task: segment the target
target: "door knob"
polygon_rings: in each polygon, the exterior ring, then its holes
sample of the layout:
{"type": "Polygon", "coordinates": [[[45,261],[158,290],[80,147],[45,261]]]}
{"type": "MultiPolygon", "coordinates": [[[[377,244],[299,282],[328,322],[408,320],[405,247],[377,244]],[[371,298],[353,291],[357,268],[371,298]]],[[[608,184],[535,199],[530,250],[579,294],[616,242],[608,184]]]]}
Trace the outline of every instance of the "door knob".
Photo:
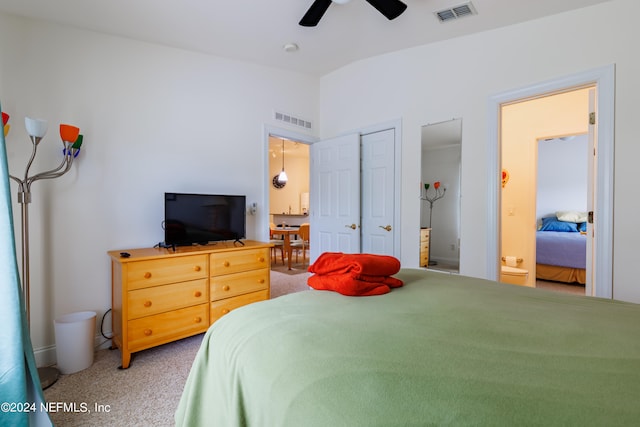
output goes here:
{"type": "Polygon", "coordinates": [[[379,226],[379,228],[381,228],[387,231],[388,232],[390,232],[392,229],[391,225],[386,225],[388,226],[379,226]]]}
{"type": "Polygon", "coordinates": [[[350,225],[345,225],[346,228],[350,228],[354,230],[357,228],[357,225],[354,223],[350,225]]]}

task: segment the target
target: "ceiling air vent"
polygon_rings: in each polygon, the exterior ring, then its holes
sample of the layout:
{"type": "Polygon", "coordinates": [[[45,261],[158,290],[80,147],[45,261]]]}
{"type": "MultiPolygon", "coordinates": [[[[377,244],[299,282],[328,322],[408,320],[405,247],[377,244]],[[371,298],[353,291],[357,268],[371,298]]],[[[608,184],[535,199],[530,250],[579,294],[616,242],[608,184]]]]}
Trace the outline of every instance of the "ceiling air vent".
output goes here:
{"type": "Polygon", "coordinates": [[[274,119],[289,124],[301,127],[307,129],[311,129],[312,125],[310,121],[290,115],[291,114],[275,111],[274,114],[274,119]]]}
{"type": "Polygon", "coordinates": [[[443,10],[435,12],[435,16],[436,15],[440,22],[446,22],[450,21],[467,16],[478,14],[477,13],[471,2],[470,2],[443,10]]]}

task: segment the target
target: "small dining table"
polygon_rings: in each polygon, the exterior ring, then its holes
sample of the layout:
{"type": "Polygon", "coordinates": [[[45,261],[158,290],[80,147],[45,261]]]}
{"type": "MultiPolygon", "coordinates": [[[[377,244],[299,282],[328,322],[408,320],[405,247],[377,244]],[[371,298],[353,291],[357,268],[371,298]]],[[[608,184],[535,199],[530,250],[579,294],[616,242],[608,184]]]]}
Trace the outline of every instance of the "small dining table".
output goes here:
{"type": "Polygon", "coordinates": [[[295,227],[278,227],[274,228],[271,228],[271,232],[272,236],[284,236],[284,250],[287,254],[288,262],[288,270],[291,270],[292,247],[291,246],[291,235],[297,235],[299,232],[299,228],[295,227]]]}

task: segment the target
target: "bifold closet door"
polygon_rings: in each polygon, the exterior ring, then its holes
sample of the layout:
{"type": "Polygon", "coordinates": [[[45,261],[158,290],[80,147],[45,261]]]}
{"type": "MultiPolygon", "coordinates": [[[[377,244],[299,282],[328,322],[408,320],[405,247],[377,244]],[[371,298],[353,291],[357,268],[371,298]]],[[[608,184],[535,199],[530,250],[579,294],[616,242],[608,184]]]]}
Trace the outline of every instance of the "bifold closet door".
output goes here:
{"type": "Polygon", "coordinates": [[[396,206],[395,187],[395,133],[394,128],[362,135],[354,134],[321,141],[311,146],[311,203],[310,207],[311,239],[311,259],[312,263],[322,252],[369,253],[393,255],[396,236],[395,210],[396,206]]]}

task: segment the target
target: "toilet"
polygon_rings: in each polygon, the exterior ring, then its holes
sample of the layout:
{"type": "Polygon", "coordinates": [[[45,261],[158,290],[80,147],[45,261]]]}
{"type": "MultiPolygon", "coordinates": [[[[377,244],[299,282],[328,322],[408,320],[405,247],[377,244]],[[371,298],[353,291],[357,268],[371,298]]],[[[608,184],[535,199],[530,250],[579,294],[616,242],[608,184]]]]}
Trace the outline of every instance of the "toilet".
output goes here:
{"type": "Polygon", "coordinates": [[[506,283],[523,286],[527,284],[528,274],[528,270],[510,266],[502,265],[501,268],[500,281],[506,283]]]}

